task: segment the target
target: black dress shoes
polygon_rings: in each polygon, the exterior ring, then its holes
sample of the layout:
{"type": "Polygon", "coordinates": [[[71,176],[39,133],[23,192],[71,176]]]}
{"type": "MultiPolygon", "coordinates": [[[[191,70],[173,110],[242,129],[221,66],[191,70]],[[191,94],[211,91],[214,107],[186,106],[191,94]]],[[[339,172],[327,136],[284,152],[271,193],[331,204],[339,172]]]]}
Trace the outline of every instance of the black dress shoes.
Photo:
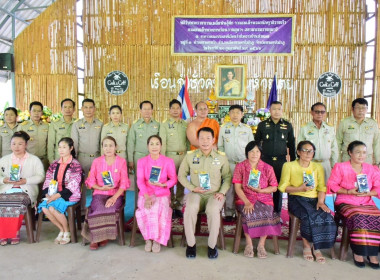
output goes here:
{"type": "Polygon", "coordinates": [[[358,261],[355,260],[355,257],[353,257],[354,262],[355,266],[356,266],[360,268],[364,268],[365,267],[365,263],[363,260],[362,262],[358,261]]]}
{"type": "Polygon", "coordinates": [[[208,247],[208,258],[211,259],[216,259],[218,257],[218,253],[216,245],[215,248],[211,249],[213,248],[208,247]]]}
{"type": "Polygon", "coordinates": [[[371,268],[376,269],[380,269],[380,267],[379,263],[373,263],[371,262],[369,257],[367,257],[367,259],[369,263],[368,263],[371,268]]]}
{"type": "Polygon", "coordinates": [[[191,247],[192,246],[187,246],[186,253],[186,257],[189,258],[195,258],[196,256],[196,243],[195,245],[191,247]]]}

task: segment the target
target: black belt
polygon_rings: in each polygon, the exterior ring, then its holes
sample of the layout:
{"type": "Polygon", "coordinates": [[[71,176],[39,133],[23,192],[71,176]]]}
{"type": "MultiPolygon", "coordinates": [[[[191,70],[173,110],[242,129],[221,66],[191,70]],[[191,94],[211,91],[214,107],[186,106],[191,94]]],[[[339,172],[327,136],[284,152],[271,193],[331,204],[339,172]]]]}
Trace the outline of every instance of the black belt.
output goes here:
{"type": "Polygon", "coordinates": [[[286,161],[286,156],[274,156],[272,157],[266,156],[263,157],[264,160],[277,161],[286,161]]]}

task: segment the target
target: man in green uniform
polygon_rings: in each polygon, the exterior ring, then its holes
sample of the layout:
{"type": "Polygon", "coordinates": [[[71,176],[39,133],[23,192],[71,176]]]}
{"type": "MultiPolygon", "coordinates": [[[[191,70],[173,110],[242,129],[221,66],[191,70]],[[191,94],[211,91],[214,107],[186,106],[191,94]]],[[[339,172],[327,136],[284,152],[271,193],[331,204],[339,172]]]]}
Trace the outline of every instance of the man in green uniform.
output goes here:
{"type": "Polygon", "coordinates": [[[129,131],[128,136],[127,150],[128,158],[128,166],[130,170],[134,170],[137,165],[137,160],[147,155],[148,155],[147,143],[147,139],[152,135],[158,135],[160,124],[152,118],[153,112],[153,104],[149,101],[144,101],[140,103],[140,108],[141,118],[135,121],[132,125],[129,131]]]}
{"type": "MultiPolygon", "coordinates": [[[[95,118],[96,109],[94,100],[90,99],[84,99],[82,102],[82,110],[84,118],[78,120],[73,123],[71,133],[71,137],[74,142],[74,146],[77,158],[83,168],[85,179],[87,178],[92,163],[95,158],[100,156],[100,141],[101,141],[100,137],[103,124],[101,121],[95,118]]],[[[83,187],[81,198],[81,204],[82,214],[86,213],[85,212],[86,204],[86,197],[87,189],[83,187]]]]}
{"type": "Polygon", "coordinates": [[[30,140],[28,141],[27,150],[30,153],[40,158],[46,171],[48,167],[47,151],[47,147],[49,124],[44,122],[43,122],[41,118],[43,114],[43,106],[41,102],[35,101],[29,104],[30,120],[24,121],[22,124],[18,126],[17,131],[25,131],[30,136],[30,140]]]}
{"type": "Polygon", "coordinates": [[[323,166],[325,174],[325,181],[327,184],[327,181],[330,176],[332,168],[338,159],[338,149],[336,140],[335,135],[334,127],[330,125],[323,121],[326,114],[326,107],[323,103],[319,102],[312,105],[311,109],[312,121],[305,124],[301,127],[298,137],[298,142],[306,140],[311,141],[315,145],[316,149],[314,156],[313,161],[320,163],[323,166]]]}
{"type": "MultiPolygon", "coordinates": [[[[254,139],[251,127],[241,122],[244,114],[243,111],[243,107],[240,105],[232,105],[229,109],[229,114],[231,121],[223,124],[220,129],[218,143],[218,149],[221,151],[226,153],[230,166],[231,173],[233,174],[236,164],[245,160],[246,159],[245,152],[245,148],[248,143],[254,140],[254,139]]],[[[226,195],[226,206],[224,211],[225,217],[225,222],[231,222],[235,213],[235,194],[234,187],[231,187],[226,195]]]]}
{"type": "Polygon", "coordinates": [[[75,120],[73,116],[75,109],[75,102],[68,98],[61,101],[61,107],[62,117],[52,122],[49,127],[48,138],[48,159],[50,164],[55,160],[59,159],[58,146],[58,142],[64,137],[71,137],[71,131],[72,125],[75,120]]]}
{"type": "MultiPolygon", "coordinates": [[[[281,173],[283,164],[286,162],[286,158],[289,148],[289,156],[291,161],[295,160],[296,156],[295,139],[292,125],[282,118],[283,111],[281,102],[275,101],[270,106],[270,111],[271,117],[264,121],[259,123],[255,137],[255,141],[261,141],[263,149],[262,160],[273,167],[278,183],[280,182],[281,173]]],[[[273,195],[274,209],[277,213],[281,214],[282,202],[282,193],[277,190],[273,195]]]]}
{"type": "MultiPolygon", "coordinates": [[[[174,99],[169,103],[169,112],[170,118],[166,120],[160,125],[160,129],[159,134],[162,140],[162,144],[161,153],[174,160],[177,172],[182,161],[185,156],[187,150],[189,150],[189,142],[186,136],[187,122],[181,119],[182,105],[178,100],[174,99]]],[[[182,217],[182,212],[184,193],[184,188],[181,183],[177,182],[176,191],[174,194],[173,188],[171,189],[172,193],[172,198],[171,200],[173,211],[174,209],[173,216],[182,217]]]]}
{"type": "Polygon", "coordinates": [[[365,117],[368,109],[368,103],[366,99],[362,98],[357,98],[352,103],[352,110],[353,116],[347,117],[340,121],[337,133],[337,142],[339,153],[339,157],[340,161],[349,161],[349,156],[347,152],[347,148],[350,143],[355,140],[361,141],[365,143],[367,148],[367,152],[366,163],[380,165],[380,137],[378,125],[374,119],[365,117]]]}
{"type": "Polygon", "coordinates": [[[195,229],[197,221],[197,216],[200,211],[206,211],[209,232],[208,245],[208,258],[213,259],[218,257],[218,252],[216,246],[220,225],[220,212],[224,204],[226,194],[231,185],[232,176],[227,158],[223,152],[213,150],[213,146],[215,139],[213,128],[203,127],[197,133],[199,148],[193,151],[187,153],[179,168],[178,179],[182,185],[191,191],[186,198],[186,206],[184,216],[184,228],[187,242],[186,257],[191,258],[196,258],[196,250],[195,229]],[[190,175],[190,181],[186,178],[190,175]]]}

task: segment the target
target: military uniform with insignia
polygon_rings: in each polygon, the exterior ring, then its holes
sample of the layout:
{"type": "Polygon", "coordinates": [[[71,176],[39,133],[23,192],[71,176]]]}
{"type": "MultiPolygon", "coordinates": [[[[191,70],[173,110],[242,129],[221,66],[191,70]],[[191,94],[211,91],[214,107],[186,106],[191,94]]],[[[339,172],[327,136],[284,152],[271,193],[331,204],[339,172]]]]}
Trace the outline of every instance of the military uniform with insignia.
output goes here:
{"type": "Polygon", "coordinates": [[[48,151],[47,149],[49,163],[51,164],[54,160],[58,160],[60,157],[58,151],[58,143],[62,138],[67,137],[71,137],[71,132],[72,126],[75,120],[74,118],[70,123],[65,122],[64,118],[63,117],[61,118],[56,120],[50,123],[48,134],[48,151]]]}
{"type": "Polygon", "coordinates": [[[27,151],[32,154],[38,157],[42,161],[45,171],[46,171],[49,165],[47,155],[47,148],[48,136],[49,124],[42,121],[40,121],[37,126],[32,120],[27,120],[22,123],[18,126],[17,131],[25,131],[30,137],[27,146],[27,151]]]}
{"type": "Polygon", "coordinates": [[[147,143],[147,139],[152,135],[159,135],[159,130],[160,124],[152,118],[149,123],[146,123],[142,117],[133,123],[130,130],[129,129],[128,138],[127,148],[128,160],[130,162],[134,161],[134,167],[137,168],[137,160],[143,157],[148,155],[147,143]]]}
{"type": "Polygon", "coordinates": [[[378,125],[374,119],[370,118],[365,118],[360,125],[353,116],[345,118],[340,122],[337,133],[337,142],[339,153],[339,159],[341,162],[348,161],[350,158],[347,152],[347,148],[350,143],[355,140],[361,141],[365,143],[367,147],[367,155],[366,162],[370,164],[374,163],[379,164],[380,162],[380,137],[378,125]]]}
{"type": "MultiPolygon", "coordinates": [[[[81,165],[86,179],[88,176],[92,163],[95,158],[100,156],[100,151],[101,149],[100,144],[101,140],[100,137],[103,124],[99,119],[94,119],[92,123],[88,122],[83,118],[78,120],[73,123],[71,133],[71,137],[74,142],[74,146],[77,158],[81,165]]],[[[82,191],[81,200],[81,204],[82,214],[86,207],[86,191],[82,191]]]]}
{"type": "MultiPolygon", "coordinates": [[[[177,121],[171,118],[160,124],[159,136],[160,136],[162,140],[162,144],[161,153],[162,154],[173,159],[175,163],[177,174],[180,165],[182,161],[190,147],[190,145],[186,135],[187,122],[181,119],[177,121]]],[[[177,182],[176,191],[175,195],[172,187],[171,190],[171,196],[172,208],[179,210],[182,210],[184,194],[184,188],[181,183],[177,182]]]]}
{"type": "Polygon", "coordinates": [[[0,158],[4,156],[12,153],[11,146],[11,138],[15,131],[16,132],[17,131],[18,123],[16,123],[16,125],[12,130],[8,125],[8,124],[3,121],[1,121],[0,124],[0,158]]]}
{"type": "MultiPolygon", "coordinates": [[[[226,153],[230,166],[231,173],[233,174],[236,164],[245,160],[246,159],[245,152],[245,148],[248,143],[254,140],[252,130],[250,126],[243,123],[239,123],[236,127],[232,122],[227,122],[221,126],[219,134],[218,143],[218,149],[226,153]]],[[[225,216],[233,216],[235,212],[235,197],[234,187],[231,187],[226,195],[226,201],[225,216]]]]}
{"type": "MultiPolygon", "coordinates": [[[[286,162],[287,150],[288,148],[291,162],[296,159],[296,154],[295,139],[292,125],[287,121],[281,119],[276,123],[273,122],[272,117],[266,120],[259,123],[255,137],[255,141],[261,141],[263,150],[262,160],[272,166],[274,170],[278,183],[280,182],[281,172],[283,164],[286,162]]],[[[277,190],[273,195],[274,209],[277,213],[281,213],[282,201],[282,194],[277,190]]]]}
{"type": "Polygon", "coordinates": [[[187,153],[179,168],[178,179],[182,185],[191,191],[186,197],[186,206],[184,216],[184,229],[188,246],[194,246],[195,242],[195,229],[198,212],[202,211],[206,211],[209,232],[208,247],[215,248],[219,232],[220,222],[220,211],[224,204],[224,198],[220,201],[213,196],[218,193],[226,194],[231,185],[232,176],[227,158],[223,152],[219,151],[217,152],[213,150],[207,156],[200,150],[194,150],[187,153]],[[210,190],[202,194],[192,192],[197,187],[201,187],[200,178],[207,176],[210,190]],[[190,181],[186,178],[190,175],[190,181]]]}
{"type": "Polygon", "coordinates": [[[334,127],[330,125],[323,121],[319,129],[312,120],[301,127],[298,137],[298,143],[302,141],[307,140],[311,142],[315,145],[316,149],[315,154],[313,160],[315,162],[321,163],[324,169],[325,173],[325,181],[327,184],[327,181],[330,176],[332,168],[338,159],[338,148],[335,135],[334,127]]]}
{"type": "Polygon", "coordinates": [[[129,128],[127,124],[123,123],[113,124],[115,123],[111,122],[103,126],[101,134],[101,141],[107,136],[109,136],[114,137],[117,143],[117,148],[116,153],[121,157],[127,160],[127,142],[128,132],[129,128]]]}

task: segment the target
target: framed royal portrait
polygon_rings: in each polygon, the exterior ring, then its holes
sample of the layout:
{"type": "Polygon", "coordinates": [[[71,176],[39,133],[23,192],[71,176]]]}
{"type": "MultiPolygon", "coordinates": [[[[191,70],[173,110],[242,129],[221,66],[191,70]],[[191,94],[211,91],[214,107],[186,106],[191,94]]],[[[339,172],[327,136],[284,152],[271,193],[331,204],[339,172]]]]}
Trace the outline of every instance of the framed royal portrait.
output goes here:
{"type": "Polygon", "coordinates": [[[228,65],[224,65],[216,64],[215,83],[215,92],[218,99],[231,100],[238,100],[245,99],[246,95],[246,65],[240,64],[228,65]]]}

